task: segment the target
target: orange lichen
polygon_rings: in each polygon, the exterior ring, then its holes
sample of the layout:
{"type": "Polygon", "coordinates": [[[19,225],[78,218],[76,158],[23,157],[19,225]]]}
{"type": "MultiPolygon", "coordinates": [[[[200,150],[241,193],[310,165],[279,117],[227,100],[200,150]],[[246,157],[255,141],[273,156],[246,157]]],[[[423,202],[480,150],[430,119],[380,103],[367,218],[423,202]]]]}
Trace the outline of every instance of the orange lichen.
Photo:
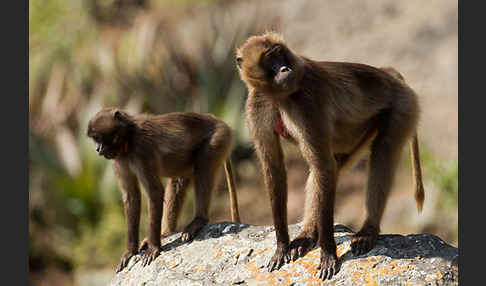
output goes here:
{"type": "Polygon", "coordinates": [[[428,275],[428,277],[427,275],[425,279],[428,281],[436,280],[435,279],[435,277],[431,276],[428,275]]]}
{"type": "Polygon", "coordinates": [[[255,256],[259,254],[262,254],[269,250],[269,248],[265,248],[263,249],[258,249],[253,252],[250,256],[255,256]]]}
{"type": "Polygon", "coordinates": [[[252,263],[253,262],[248,262],[246,265],[247,269],[253,272],[259,273],[258,272],[259,268],[252,263]]]}
{"type": "Polygon", "coordinates": [[[362,285],[369,286],[373,286],[377,285],[378,279],[377,275],[376,277],[374,277],[371,275],[374,274],[369,272],[365,274],[364,279],[366,281],[363,281],[368,283],[362,285]]]}
{"type": "MultiPolygon", "coordinates": [[[[282,269],[278,271],[268,272],[266,270],[256,266],[252,262],[247,263],[247,268],[251,273],[254,278],[247,280],[247,282],[253,282],[257,284],[274,285],[289,285],[293,280],[293,278],[306,285],[321,285],[322,281],[317,276],[319,270],[317,268],[318,264],[316,258],[320,258],[320,250],[316,249],[309,252],[303,257],[294,262],[290,262],[282,269]]],[[[394,277],[416,268],[416,266],[404,263],[398,260],[392,261],[385,263],[382,256],[371,256],[363,260],[347,261],[351,266],[353,263],[358,270],[351,273],[346,273],[343,275],[351,275],[350,280],[352,284],[373,286],[371,285],[378,285],[383,278],[388,277],[394,277]]],[[[439,270],[431,276],[426,277],[427,281],[436,279],[440,279],[444,276],[439,270]]],[[[413,285],[408,281],[401,281],[399,285],[413,285]]],[[[338,250],[340,256],[346,248],[341,246],[338,250]]],[[[265,252],[267,249],[254,251],[255,255],[265,252]]]]}
{"type": "Polygon", "coordinates": [[[351,249],[347,248],[349,247],[339,246],[338,245],[337,250],[336,252],[338,257],[340,257],[345,254],[351,249]]]}
{"type": "Polygon", "coordinates": [[[443,276],[441,272],[439,271],[441,270],[437,270],[437,278],[435,279],[441,279],[443,276]]]}
{"type": "Polygon", "coordinates": [[[319,258],[320,256],[320,250],[318,249],[314,249],[316,250],[313,250],[307,253],[304,257],[319,258]]]}
{"type": "MultiPolygon", "coordinates": [[[[393,261],[388,264],[382,265],[379,264],[381,260],[379,257],[374,256],[370,257],[367,257],[366,261],[354,264],[358,267],[358,270],[353,272],[351,279],[350,279],[352,283],[358,283],[361,285],[375,285],[379,282],[379,278],[382,278],[386,276],[391,277],[399,275],[417,267],[414,265],[399,265],[400,261],[393,261]]],[[[405,285],[405,282],[401,284],[401,285],[405,285]]]]}
{"type": "Polygon", "coordinates": [[[222,254],[223,252],[221,250],[217,250],[219,251],[217,252],[215,258],[219,258],[222,254]]]}
{"type": "Polygon", "coordinates": [[[206,270],[204,266],[197,266],[193,269],[196,271],[205,271],[206,270]]]}
{"type": "Polygon", "coordinates": [[[222,254],[222,250],[216,245],[214,245],[213,248],[214,249],[217,251],[215,258],[219,258],[222,254]]]}
{"type": "MultiPolygon", "coordinates": [[[[320,252],[318,249],[310,252],[306,255],[294,262],[290,262],[285,269],[283,269],[276,271],[270,273],[260,269],[250,262],[247,264],[247,268],[255,278],[249,279],[246,281],[256,283],[261,282],[265,282],[265,285],[290,285],[292,277],[299,277],[299,281],[307,285],[321,285],[322,281],[317,276],[318,271],[317,264],[313,258],[317,258],[320,257],[320,252]],[[304,273],[298,270],[300,266],[305,269],[304,273]]],[[[374,285],[373,283],[368,285],[374,285]]]]}
{"type": "Polygon", "coordinates": [[[358,265],[361,267],[364,267],[371,268],[378,263],[376,262],[371,262],[367,261],[369,262],[362,262],[358,265]]]}

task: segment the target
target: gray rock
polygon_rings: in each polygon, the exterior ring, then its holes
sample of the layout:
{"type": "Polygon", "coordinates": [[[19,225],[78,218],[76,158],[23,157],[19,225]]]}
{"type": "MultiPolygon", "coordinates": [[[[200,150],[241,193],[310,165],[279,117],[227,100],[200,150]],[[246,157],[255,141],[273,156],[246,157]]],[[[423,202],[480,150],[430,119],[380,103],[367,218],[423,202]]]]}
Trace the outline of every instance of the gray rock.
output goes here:
{"type": "MultiPolygon", "coordinates": [[[[142,268],[139,255],[132,258],[127,268],[113,278],[110,285],[275,285],[321,285],[320,280],[316,277],[318,264],[320,259],[320,250],[317,246],[304,257],[283,266],[280,270],[268,273],[265,266],[275,250],[275,241],[274,228],[270,226],[254,226],[225,222],[207,225],[193,241],[188,243],[180,243],[180,233],[176,233],[162,240],[163,250],[160,256],[148,266],[142,268]]],[[[380,235],[376,247],[364,255],[354,257],[350,251],[350,241],[353,231],[344,225],[335,224],[335,236],[340,264],[340,270],[332,279],[322,284],[329,285],[458,285],[458,249],[449,245],[436,236],[430,234],[394,235],[380,235]]],[[[301,228],[301,224],[289,225],[290,236],[295,237],[301,228]]]]}

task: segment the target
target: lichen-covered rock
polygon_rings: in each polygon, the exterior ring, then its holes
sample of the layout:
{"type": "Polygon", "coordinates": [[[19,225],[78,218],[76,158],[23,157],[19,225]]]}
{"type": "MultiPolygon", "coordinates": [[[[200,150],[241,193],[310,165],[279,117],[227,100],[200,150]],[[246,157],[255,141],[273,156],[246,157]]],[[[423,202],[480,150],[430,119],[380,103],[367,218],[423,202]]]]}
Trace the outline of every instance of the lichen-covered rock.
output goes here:
{"type": "MultiPolygon", "coordinates": [[[[254,226],[224,222],[206,226],[191,243],[180,243],[180,233],[176,233],[162,240],[163,250],[160,256],[148,266],[142,267],[138,256],[132,258],[127,268],[113,278],[110,285],[285,285],[368,285],[458,285],[458,249],[447,244],[436,236],[430,234],[398,235],[380,235],[377,245],[369,253],[354,257],[350,251],[350,241],[353,231],[343,225],[335,224],[335,237],[340,264],[340,270],[332,279],[323,283],[316,277],[321,250],[317,247],[298,260],[285,265],[280,270],[269,273],[264,267],[275,250],[275,241],[274,228],[269,226],[254,226]]],[[[299,232],[301,224],[288,226],[292,238],[299,232]]]]}

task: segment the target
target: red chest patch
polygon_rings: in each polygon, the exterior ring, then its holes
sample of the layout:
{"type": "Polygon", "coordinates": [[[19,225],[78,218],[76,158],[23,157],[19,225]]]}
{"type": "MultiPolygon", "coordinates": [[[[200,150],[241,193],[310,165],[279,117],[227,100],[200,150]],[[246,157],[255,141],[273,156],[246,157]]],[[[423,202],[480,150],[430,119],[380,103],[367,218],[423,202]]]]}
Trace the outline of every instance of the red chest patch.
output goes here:
{"type": "Polygon", "coordinates": [[[282,118],[281,120],[280,111],[278,114],[278,118],[275,124],[274,125],[274,131],[278,133],[281,136],[286,139],[293,139],[288,130],[283,122],[282,118]]]}

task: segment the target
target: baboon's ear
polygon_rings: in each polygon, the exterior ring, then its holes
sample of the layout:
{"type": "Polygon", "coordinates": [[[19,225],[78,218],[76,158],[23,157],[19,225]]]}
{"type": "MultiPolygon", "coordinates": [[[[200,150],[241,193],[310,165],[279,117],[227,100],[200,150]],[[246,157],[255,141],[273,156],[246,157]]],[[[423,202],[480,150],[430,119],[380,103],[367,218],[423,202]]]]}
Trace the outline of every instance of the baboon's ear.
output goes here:
{"type": "Polygon", "coordinates": [[[243,58],[241,52],[239,48],[236,49],[235,62],[238,68],[241,69],[242,61],[243,63],[243,58]]]}
{"type": "Polygon", "coordinates": [[[120,111],[116,110],[114,113],[114,118],[117,120],[122,121],[122,113],[121,115],[120,111]]]}
{"type": "Polygon", "coordinates": [[[243,59],[241,56],[237,56],[236,59],[236,63],[237,67],[241,69],[241,66],[243,59]]]}
{"type": "Polygon", "coordinates": [[[128,125],[130,124],[130,120],[126,114],[118,110],[117,109],[114,113],[114,119],[118,121],[123,124],[128,125]]]}

